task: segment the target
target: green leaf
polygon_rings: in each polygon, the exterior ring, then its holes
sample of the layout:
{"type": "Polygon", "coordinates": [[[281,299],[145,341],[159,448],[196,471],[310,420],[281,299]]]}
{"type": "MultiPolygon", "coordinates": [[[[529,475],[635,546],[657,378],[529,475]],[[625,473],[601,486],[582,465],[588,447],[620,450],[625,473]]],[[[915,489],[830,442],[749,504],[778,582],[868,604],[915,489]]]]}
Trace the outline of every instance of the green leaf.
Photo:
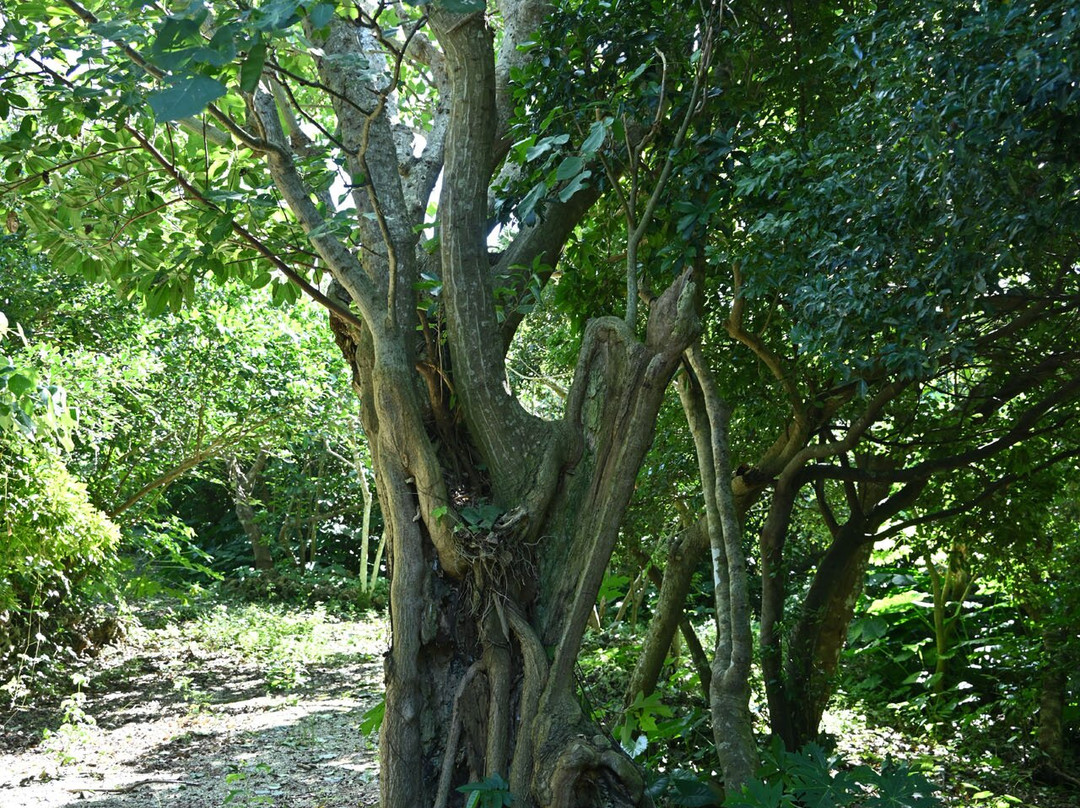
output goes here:
{"type": "Polygon", "coordinates": [[[259,8],[256,26],[259,30],[270,31],[281,30],[290,26],[297,21],[296,12],[299,2],[295,0],[272,0],[271,2],[259,8]]]}
{"type": "Polygon", "coordinates": [[[226,87],[219,81],[203,76],[193,76],[182,79],[171,87],[151,94],[148,99],[156,120],[160,123],[177,120],[199,114],[212,102],[226,93],[226,87]]]}
{"type": "Polygon", "coordinates": [[[334,15],[334,7],[332,3],[318,3],[310,9],[308,13],[310,22],[314,30],[319,30],[327,26],[334,15]]]}
{"type": "Polygon", "coordinates": [[[535,209],[536,206],[547,190],[547,186],[543,181],[534,186],[522,200],[518,207],[516,214],[519,220],[526,226],[533,224],[536,218],[535,209]]]}
{"type": "Polygon", "coordinates": [[[269,272],[263,271],[252,279],[249,285],[253,289],[259,289],[266,285],[271,281],[272,277],[269,272]]]}
{"type": "Polygon", "coordinates": [[[7,387],[16,397],[20,397],[24,395],[33,388],[33,381],[22,374],[16,373],[7,378],[7,387]]]}
{"type": "Polygon", "coordinates": [[[250,49],[240,69],[239,84],[242,91],[246,93],[254,92],[262,73],[267,54],[267,44],[261,40],[250,49]]]}
{"type": "Polygon", "coordinates": [[[595,121],[590,128],[590,133],[582,145],[581,150],[583,154],[588,155],[595,153],[603,143],[611,126],[612,118],[606,117],[599,121],[595,121]]]}
{"type": "Polygon", "coordinates": [[[500,808],[513,805],[513,797],[509,790],[509,785],[501,776],[496,773],[482,781],[465,784],[457,788],[458,793],[469,794],[466,804],[467,808],[500,808]]]}
{"type": "Polygon", "coordinates": [[[671,784],[675,793],[671,800],[673,804],[687,808],[703,808],[717,804],[718,795],[711,789],[707,783],[692,777],[683,775],[672,777],[671,784]]]}
{"type": "Polygon", "coordinates": [[[744,785],[742,794],[733,795],[724,802],[728,808],[779,808],[784,792],[783,783],[779,781],[767,782],[752,779],[744,785]]]}
{"type": "Polygon", "coordinates": [[[360,731],[365,735],[369,735],[377,731],[381,725],[385,711],[385,698],[363,713],[359,726],[360,731]]]}
{"type": "Polygon", "coordinates": [[[525,154],[525,161],[531,161],[540,157],[551,149],[551,144],[549,139],[544,139],[538,143],[527,148],[525,154]]]}
{"type": "Polygon", "coordinates": [[[163,22],[152,44],[151,52],[155,57],[177,48],[185,43],[194,43],[200,41],[200,25],[205,20],[207,13],[205,10],[194,18],[187,18],[176,16],[167,17],[163,22]]]}
{"type": "Polygon", "coordinates": [[[588,178],[591,177],[592,172],[587,170],[574,177],[558,194],[560,201],[566,202],[579,191],[586,187],[588,178]]]}
{"type": "Polygon", "coordinates": [[[559,166],[556,172],[556,179],[559,181],[567,180],[580,174],[584,166],[584,161],[580,156],[572,155],[565,158],[559,166]]]}

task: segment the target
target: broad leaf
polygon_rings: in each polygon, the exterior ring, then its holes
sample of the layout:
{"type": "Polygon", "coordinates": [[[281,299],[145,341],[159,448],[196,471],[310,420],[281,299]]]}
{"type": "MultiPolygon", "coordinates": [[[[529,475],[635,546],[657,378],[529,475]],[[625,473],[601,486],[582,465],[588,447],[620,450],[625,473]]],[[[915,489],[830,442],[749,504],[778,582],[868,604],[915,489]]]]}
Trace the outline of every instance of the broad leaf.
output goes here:
{"type": "Polygon", "coordinates": [[[567,180],[580,174],[584,165],[583,158],[573,155],[565,158],[559,166],[556,172],[556,179],[559,181],[567,180]]]}
{"type": "Polygon", "coordinates": [[[267,53],[267,47],[265,42],[261,41],[250,49],[241,67],[239,81],[241,90],[246,93],[250,93],[254,91],[261,76],[267,53]]]}
{"type": "Polygon", "coordinates": [[[226,88],[220,81],[203,76],[194,76],[181,79],[171,87],[151,94],[148,99],[156,120],[162,123],[198,115],[212,102],[226,93],[226,88]]]}

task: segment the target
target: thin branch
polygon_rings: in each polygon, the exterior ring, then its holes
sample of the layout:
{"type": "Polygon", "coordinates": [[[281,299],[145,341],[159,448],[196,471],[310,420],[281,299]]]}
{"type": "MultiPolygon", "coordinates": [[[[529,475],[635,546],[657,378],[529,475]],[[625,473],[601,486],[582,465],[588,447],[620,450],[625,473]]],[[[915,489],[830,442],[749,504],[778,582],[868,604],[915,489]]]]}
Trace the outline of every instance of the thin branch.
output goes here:
{"type": "Polygon", "coordinates": [[[785,467],[785,474],[800,468],[813,459],[828,457],[849,451],[855,446],[864,434],[877,420],[885,406],[911,384],[906,381],[896,381],[884,386],[867,405],[861,416],[850,425],[843,438],[825,443],[806,447],[794,456],[785,467]]]}
{"type": "Polygon", "coordinates": [[[873,536],[874,541],[885,539],[905,532],[915,527],[972,511],[976,507],[1013,484],[1030,477],[1067,459],[1080,457],[1080,447],[1058,452],[1045,461],[1024,471],[1005,475],[984,486],[982,490],[975,496],[962,501],[955,505],[934,511],[891,525],[888,529],[873,536]]]}
{"type": "Polygon", "coordinates": [[[166,208],[178,202],[188,201],[186,196],[182,195],[165,201],[147,210],[130,217],[121,224],[114,233],[104,244],[105,247],[113,244],[127,227],[136,221],[166,208]]]}
{"type": "MultiPolygon", "coordinates": [[[[632,232],[628,235],[627,250],[627,281],[626,322],[633,330],[637,315],[637,248],[652,219],[673,170],[676,155],[681,148],[693,117],[700,111],[698,106],[711,65],[712,45],[716,22],[711,11],[706,15],[701,36],[702,47],[686,111],[675,137],[669,147],[658,178],[639,221],[634,223],[634,205],[627,207],[627,223],[632,232]]],[[[666,82],[667,62],[663,53],[657,50],[663,64],[660,104],[652,127],[631,151],[631,197],[635,196],[638,162],[636,156],[657,130],[661,119],[664,88],[666,82]]],[[[724,11],[721,4],[720,15],[724,11]]]]}
{"type": "Polygon", "coordinates": [[[201,450],[193,453],[171,468],[146,484],[120,504],[108,511],[109,518],[115,518],[128,510],[149,494],[168,485],[197,466],[234,446],[240,439],[251,435],[273,420],[273,416],[265,416],[248,425],[243,422],[238,422],[223,431],[221,435],[201,450]]]}
{"type": "Polygon", "coordinates": [[[14,191],[26,184],[35,180],[42,178],[52,172],[58,171],[84,162],[93,160],[97,158],[128,151],[136,151],[140,147],[134,146],[118,147],[97,152],[55,164],[49,168],[29,175],[17,181],[0,185],[0,192],[7,193],[14,191]]]}
{"type": "MultiPolygon", "coordinates": [[[[1080,390],[1080,376],[1075,376],[1059,389],[1036,404],[1019,416],[1007,432],[989,443],[971,450],[944,457],[930,459],[906,468],[889,471],[876,471],[840,468],[829,465],[815,465],[804,470],[809,479],[818,476],[834,479],[848,479],[885,482],[899,482],[915,480],[935,473],[963,467],[991,457],[1033,436],[1055,432],[1066,423],[1074,419],[1074,414],[1066,414],[1061,422],[1040,430],[1034,429],[1040,420],[1058,405],[1073,401],[1080,390]]],[[[815,457],[825,457],[824,453],[815,457]]]]}
{"type": "Polygon", "coordinates": [[[768,369],[783,388],[793,409],[798,413],[803,411],[805,405],[801,394],[794,380],[794,373],[787,367],[784,359],[767,347],[760,337],[745,330],[744,325],[745,299],[742,295],[742,275],[740,266],[737,262],[732,265],[733,286],[731,310],[725,326],[729,335],[751,350],[754,354],[768,369]]]}
{"type": "MultiPolygon", "coordinates": [[[[363,322],[345,307],[325,295],[317,288],[297,273],[261,240],[236,221],[230,220],[231,231],[268,260],[291,281],[315,301],[354,326],[363,327],[363,322]]],[[[197,199],[208,207],[217,211],[223,213],[215,204],[211,202],[163,155],[134,127],[125,126],[125,128],[150,156],[169,173],[191,198],[197,199]]]]}
{"type": "MultiPolygon", "coordinates": [[[[375,107],[366,117],[357,156],[365,172],[365,182],[371,206],[387,251],[386,259],[388,276],[386,309],[387,327],[391,329],[396,328],[396,301],[398,273],[398,261],[395,242],[392,236],[367,163],[366,157],[369,146],[371,128],[374,122],[384,111],[389,97],[396,89],[400,82],[402,63],[405,53],[412,38],[427,21],[427,15],[422,15],[407,35],[404,48],[400,51],[391,50],[394,60],[390,83],[377,93],[378,99],[375,107]]],[[[380,27],[373,21],[373,27],[378,31],[377,40],[382,41],[380,27]]]]}

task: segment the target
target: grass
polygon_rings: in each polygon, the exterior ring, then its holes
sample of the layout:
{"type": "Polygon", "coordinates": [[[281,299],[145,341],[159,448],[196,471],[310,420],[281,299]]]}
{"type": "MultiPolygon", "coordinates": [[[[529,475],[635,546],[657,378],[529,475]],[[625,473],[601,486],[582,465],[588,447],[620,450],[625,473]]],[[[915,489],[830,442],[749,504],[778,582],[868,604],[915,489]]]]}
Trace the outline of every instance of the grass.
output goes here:
{"type": "Polygon", "coordinates": [[[274,690],[291,690],[306,684],[308,668],[325,664],[335,658],[360,655],[379,644],[385,630],[380,621],[347,621],[330,614],[321,606],[308,610],[276,605],[220,603],[177,628],[183,639],[196,643],[210,651],[228,651],[260,667],[269,687],[274,690]]]}

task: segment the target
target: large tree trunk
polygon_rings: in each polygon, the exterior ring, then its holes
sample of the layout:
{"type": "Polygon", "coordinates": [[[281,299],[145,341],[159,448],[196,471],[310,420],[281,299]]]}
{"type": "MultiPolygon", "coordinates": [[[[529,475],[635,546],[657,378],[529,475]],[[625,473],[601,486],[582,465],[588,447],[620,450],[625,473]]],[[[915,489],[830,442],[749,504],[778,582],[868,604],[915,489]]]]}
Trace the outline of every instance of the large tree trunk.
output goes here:
{"type": "Polygon", "coordinates": [[[492,33],[482,13],[457,14],[432,5],[428,21],[441,49],[416,32],[408,56],[424,60],[440,96],[423,155],[416,159],[411,141],[397,139],[387,109],[394,103],[387,62],[378,55],[374,29],[334,19],[321,39],[320,74],[332,97],[354,185],[359,251],[335,237],[301,179],[270,94],[257,92],[254,101],[275,183],[333,275],[334,334],[353,370],[384,518],[390,586],[391,647],[385,659],[386,700],[380,747],[382,808],[419,808],[462,803],[457,786],[500,776],[522,806],[646,805],[643,781],[630,760],[581,712],[572,670],[640,466],[652,440],[657,412],[683,351],[697,337],[699,297],[688,271],[650,304],[643,340],[634,319],[599,318],[587,326],[563,418],[547,422],[524,411],[505,383],[506,351],[519,318],[498,319],[493,291],[521,266],[556,265],[563,244],[599,192],[593,189],[546,203],[544,216],[521,228],[503,253],[489,253],[488,190],[496,162],[505,151],[505,74],[524,54],[519,48],[544,14],[544,3],[508,0],[500,4],[504,49],[495,60],[492,33]],[[433,257],[418,245],[430,194],[441,177],[438,211],[439,253],[433,257]],[[441,278],[441,293],[417,312],[421,271],[441,278]]]}
{"type": "MultiPolygon", "coordinates": [[[[417,395],[415,375],[391,383],[389,362],[365,363],[365,352],[347,348],[375,414],[364,426],[371,439],[388,539],[393,644],[387,659],[386,715],[381,742],[384,806],[445,805],[450,787],[501,774],[523,806],[644,805],[643,783],[630,762],[580,711],[572,673],[584,631],[642,461],[650,443],[656,413],[682,347],[693,333],[686,304],[693,287],[685,277],[653,306],[649,338],[639,343],[620,319],[599,320],[589,325],[563,428],[549,431],[529,487],[509,475],[496,477],[476,468],[471,431],[463,424],[454,456],[439,456],[417,395]],[[483,529],[441,526],[467,506],[495,501],[502,516],[483,529]],[[495,498],[497,491],[520,492],[514,499],[495,498]]],[[[538,460],[528,446],[506,445],[520,460],[538,460]]],[[[356,344],[364,335],[346,333],[339,325],[339,336],[356,344]]]]}
{"type": "Polygon", "coordinates": [[[1067,670],[1059,661],[1062,642],[1061,631],[1048,630],[1043,633],[1043,649],[1044,655],[1040,677],[1038,726],[1037,737],[1039,749],[1045,756],[1050,767],[1060,771],[1065,765],[1064,709],[1066,702],[1067,670]]]}

